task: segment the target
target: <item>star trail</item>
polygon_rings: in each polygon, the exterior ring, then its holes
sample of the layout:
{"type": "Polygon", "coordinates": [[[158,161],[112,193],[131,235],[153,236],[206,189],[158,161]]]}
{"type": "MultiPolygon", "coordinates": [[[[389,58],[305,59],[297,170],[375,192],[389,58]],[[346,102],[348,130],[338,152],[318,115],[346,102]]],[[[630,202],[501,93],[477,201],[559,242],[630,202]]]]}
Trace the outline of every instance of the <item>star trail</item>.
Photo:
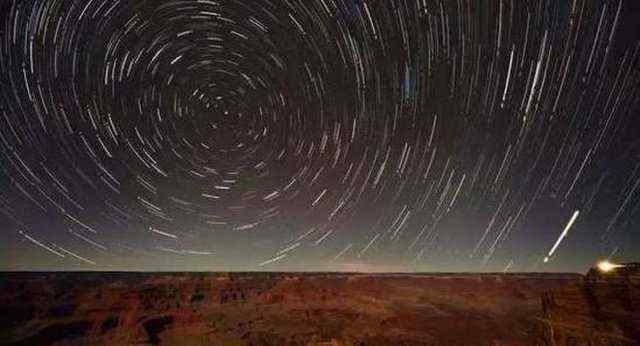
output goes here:
{"type": "Polygon", "coordinates": [[[640,252],[640,132],[639,7],[636,1],[301,0],[139,1],[85,0],[13,0],[0,3],[0,249],[3,269],[163,270],[582,271],[600,259],[631,260],[640,252]]]}

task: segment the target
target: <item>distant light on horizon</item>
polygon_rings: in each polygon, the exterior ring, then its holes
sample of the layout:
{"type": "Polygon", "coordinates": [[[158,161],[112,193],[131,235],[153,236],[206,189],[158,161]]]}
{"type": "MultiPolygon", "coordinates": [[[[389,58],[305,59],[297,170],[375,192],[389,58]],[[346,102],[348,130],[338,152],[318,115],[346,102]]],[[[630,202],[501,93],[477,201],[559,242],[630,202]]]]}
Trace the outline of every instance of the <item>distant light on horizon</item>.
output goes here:
{"type": "Polygon", "coordinates": [[[622,265],[609,262],[611,261],[605,260],[603,261],[602,261],[597,264],[597,268],[602,272],[609,272],[617,268],[624,267],[624,265],[622,265]]]}

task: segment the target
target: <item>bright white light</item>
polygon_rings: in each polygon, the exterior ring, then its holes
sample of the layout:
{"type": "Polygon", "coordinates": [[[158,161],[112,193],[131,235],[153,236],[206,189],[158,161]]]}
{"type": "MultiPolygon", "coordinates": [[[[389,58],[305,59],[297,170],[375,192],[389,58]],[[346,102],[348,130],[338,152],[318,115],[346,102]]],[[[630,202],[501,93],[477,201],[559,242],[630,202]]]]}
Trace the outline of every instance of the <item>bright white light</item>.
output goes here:
{"type": "Polygon", "coordinates": [[[563,230],[563,231],[547,255],[544,259],[544,263],[547,263],[552,256],[562,241],[567,235],[574,222],[575,222],[579,214],[579,210],[575,210],[571,218],[563,230]]]}
{"type": "Polygon", "coordinates": [[[605,260],[600,262],[597,264],[598,269],[603,272],[609,272],[616,268],[623,267],[622,265],[615,264],[608,261],[609,260],[605,260]]]}

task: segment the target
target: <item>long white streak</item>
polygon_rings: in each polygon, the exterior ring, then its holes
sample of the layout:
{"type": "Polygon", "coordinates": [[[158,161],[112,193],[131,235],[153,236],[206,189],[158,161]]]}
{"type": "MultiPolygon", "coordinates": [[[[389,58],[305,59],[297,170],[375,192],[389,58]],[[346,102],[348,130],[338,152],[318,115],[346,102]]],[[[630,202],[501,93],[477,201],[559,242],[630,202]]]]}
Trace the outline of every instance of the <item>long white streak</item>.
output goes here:
{"type": "Polygon", "coordinates": [[[281,255],[282,254],[290,251],[300,246],[300,243],[298,242],[281,250],[277,252],[277,255],[281,255]]]}
{"type": "Polygon", "coordinates": [[[179,238],[175,235],[165,232],[159,230],[152,227],[149,227],[149,230],[155,233],[168,237],[175,239],[179,238]]]}
{"type": "Polygon", "coordinates": [[[358,255],[359,258],[366,253],[366,252],[370,247],[376,240],[380,235],[380,233],[378,233],[367,245],[363,250],[362,249],[358,255]]]}
{"type": "Polygon", "coordinates": [[[333,258],[333,261],[336,261],[348,251],[353,245],[354,244],[349,244],[340,252],[333,258]]]}
{"type": "Polygon", "coordinates": [[[547,35],[548,31],[545,31],[540,52],[537,63],[536,67],[535,72],[533,83],[530,90],[529,97],[525,111],[525,116],[529,114],[534,96],[537,89],[540,74],[542,66],[543,61],[544,53],[546,49],[547,35]]]}
{"type": "Polygon", "coordinates": [[[107,247],[92,240],[78,233],[72,232],[72,234],[88,243],[97,247],[103,250],[107,250],[107,247]]]}
{"type": "Polygon", "coordinates": [[[268,264],[273,263],[282,259],[286,258],[287,256],[287,254],[283,254],[283,255],[278,256],[269,260],[263,262],[257,265],[260,266],[264,266],[268,264]]]}
{"type": "Polygon", "coordinates": [[[57,246],[57,248],[67,254],[68,254],[77,259],[87,263],[89,264],[96,265],[96,263],[88,259],[78,255],[74,253],[59,246],[57,246]]]}
{"type": "Polygon", "coordinates": [[[184,250],[184,253],[194,255],[213,255],[216,253],[209,251],[204,251],[188,250],[184,250]]]}
{"type": "Polygon", "coordinates": [[[548,254],[544,259],[545,263],[549,261],[550,258],[554,253],[560,244],[563,239],[565,238],[568,233],[569,230],[577,218],[579,214],[579,210],[575,210],[571,218],[565,227],[563,231],[551,249],[548,254]]]}
{"type": "Polygon", "coordinates": [[[510,60],[509,65],[505,87],[503,93],[501,106],[503,109],[510,81],[512,70],[513,61],[515,45],[512,48],[510,55],[510,60]]]}
{"type": "Polygon", "coordinates": [[[328,237],[333,231],[334,230],[330,230],[327,232],[319,239],[314,243],[314,246],[316,246],[318,245],[328,237]]]}
{"type": "Polygon", "coordinates": [[[408,250],[410,251],[415,245],[422,236],[427,229],[427,224],[425,224],[422,229],[418,235],[409,247],[408,250]]]}
{"type": "Polygon", "coordinates": [[[434,135],[437,122],[437,114],[434,114],[434,120],[432,125],[432,129],[431,129],[428,145],[429,149],[430,148],[432,144],[432,142],[434,135]]]}
{"type": "Polygon", "coordinates": [[[297,239],[289,241],[290,242],[295,241],[299,241],[303,239],[309,235],[309,234],[313,233],[316,229],[315,227],[312,227],[305,233],[297,237],[297,239]]]}
{"type": "Polygon", "coordinates": [[[466,177],[466,174],[463,174],[463,176],[455,193],[449,205],[449,208],[452,208],[462,187],[466,177]]]}
{"type": "Polygon", "coordinates": [[[489,224],[485,230],[481,238],[476,245],[470,256],[472,258],[478,250],[481,245],[484,241],[488,233],[493,226],[495,222],[496,218],[505,202],[507,197],[510,193],[510,189],[505,195],[502,200],[497,210],[494,214],[489,224]]]}
{"type": "Polygon", "coordinates": [[[21,231],[19,233],[23,235],[26,238],[35,244],[59,256],[63,258],[65,257],[64,255],[48,246],[33,238],[27,234],[21,231]]]}
{"type": "Polygon", "coordinates": [[[324,189],[318,196],[314,201],[312,204],[312,206],[314,206],[318,204],[318,203],[327,191],[327,189],[324,189]]]}

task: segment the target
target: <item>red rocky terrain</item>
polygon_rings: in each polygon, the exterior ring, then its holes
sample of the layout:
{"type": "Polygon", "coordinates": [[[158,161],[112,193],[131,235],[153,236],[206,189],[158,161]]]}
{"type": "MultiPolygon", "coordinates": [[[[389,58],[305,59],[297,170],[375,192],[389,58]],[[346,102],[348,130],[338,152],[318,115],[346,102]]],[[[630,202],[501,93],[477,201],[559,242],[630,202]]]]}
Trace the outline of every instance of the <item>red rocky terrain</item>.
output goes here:
{"type": "Polygon", "coordinates": [[[562,334],[555,326],[569,312],[555,307],[572,305],[565,294],[544,292],[567,292],[565,287],[581,287],[585,279],[576,274],[353,274],[329,273],[2,273],[0,277],[0,344],[17,345],[153,345],[495,345],[553,345],[553,331],[562,334]]]}
{"type": "Polygon", "coordinates": [[[542,300],[543,309],[542,332],[546,345],[563,346],[623,346],[640,345],[640,264],[628,264],[605,273],[595,268],[590,270],[584,279],[561,288],[545,293],[542,300]]]}

